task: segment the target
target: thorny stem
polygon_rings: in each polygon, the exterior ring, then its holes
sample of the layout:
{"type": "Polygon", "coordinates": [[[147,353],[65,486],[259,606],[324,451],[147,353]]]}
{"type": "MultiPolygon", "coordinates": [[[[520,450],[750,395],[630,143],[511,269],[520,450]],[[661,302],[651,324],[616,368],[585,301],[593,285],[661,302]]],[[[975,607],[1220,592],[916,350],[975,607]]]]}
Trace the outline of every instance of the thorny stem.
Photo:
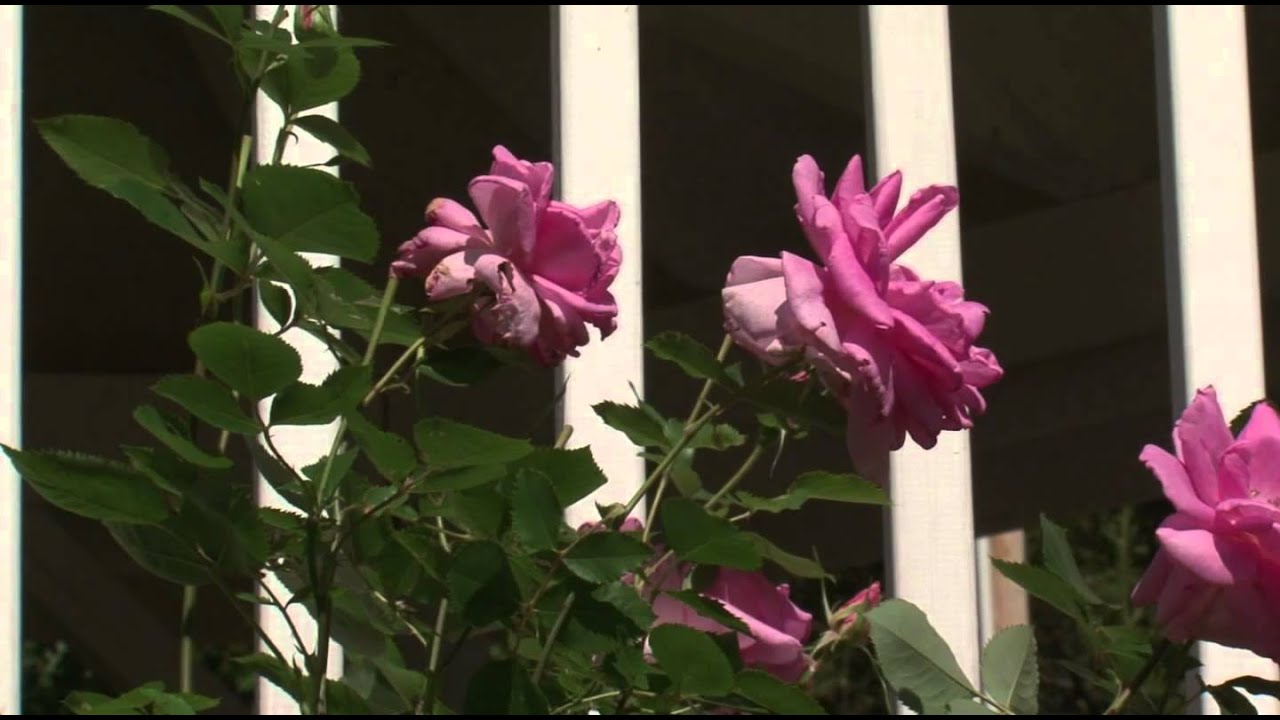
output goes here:
{"type": "Polygon", "coordinates": [[[548,635],[534,671],[532,680],[535,685],[539,683],[544,672],[552,649],[556,639],[561,631],[576,598],[571,592],[566,598],[556,619],[548,635]]]}
{"type": "MultiPolygon", "coordinates": [[[[308,549],[310,572],[317,614],[317,633],[315,653],[311,670],[313,677],[304,709],[318,714],[323,711],[325,681],[331,642],[332,618],[332,605],[329,589],[337,568],[337,552],[344,534],[339,526],[325,561],[323,573],[317,571],[315,567],[319,550],[318,538],[320,521],[327,499],[318,493],[328,490],[330,478],[348,425],[344,418],[339,424],[330,448],[323,471],[317,484],[317,494],[311,515],[308,519],[308,549]]],[[[369,366],[375,352],[399,281],[393,277],[388,281],[361,365],[369,366]]],[[[341,525],[343,515],[335,513],[334,521],[341,525]]]]}
{"type": "MultiPolygon", "coordinates": [[[[445,622],[447,617],[448,599],[442,597],[437,612],[428,662],[427,688],[416,709],[420,712],[424,710],[428,714],[434,714],[434,706],[438,683],[439,662],[445,622]]],[[[440,533],[441,545],[447,555],[450,551],[450,545],[445,530],[443,518],[437,517],[437,527],[440,533]]]]}
{"type": "MultiPolygon", "coordinates": [[[[654,524],[657,511],[670,480],[670,473],[664,473],[655,492],[653,501],[644,524],[642,539],[647,542],[654,524]]],[[[714,384],[713,380],[707,379],[704,383],[685,423],[686,429],[692,424],[705,403],[714,384]]],[[[722,363],[732,346],[732,337],[726,334],[716,355],[717,362],[722,363]]]]}
{"type": "Polygon", "coordinates": [[[722,408],[714,405],[691,425],[687,426],[679,439],[667,453],[655,469],[633,495],[624,508],[622,515],[629,515],[643,498],[648,491],[667,471],[678,455],[704,425],[722,412],[722,408]]]}
{"type": "Polygon", "coordinates": [[[1172,645],[1171,641],[1164,639],[1157,644],[1147,661],[1126,685],[1124,685],[1108,708],[1104,711],[1103,715],[1116,715],[1125,706],[1132,696],[1142,685],[1159,664],[1172,645]]]}
{"type": "Polygon", "coordinates": [[[730,479],[705,503],[704,507],[709,509],[737,486],[757,462],[763,454],[765,448],[760,444],[756,444],[752,451],[730,479]]]}

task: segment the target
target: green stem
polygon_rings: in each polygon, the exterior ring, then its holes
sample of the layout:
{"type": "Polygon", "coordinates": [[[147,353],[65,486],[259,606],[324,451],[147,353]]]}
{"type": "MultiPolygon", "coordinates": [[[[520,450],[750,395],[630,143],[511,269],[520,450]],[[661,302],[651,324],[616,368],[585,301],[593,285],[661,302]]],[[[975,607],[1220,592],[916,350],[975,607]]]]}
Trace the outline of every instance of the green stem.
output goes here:
{"type": "Polygon", "coordinates": [[[633,495],[624,508],[622,515],[629,515],[652,487],[667,471],[676,457],[684,448],[697,432],[709,421],[720,414],[723,409],[714,405],[692,425],[687,426],[679,439],[663,458],[655,469],[633,495]]]}
{"type": "Polygon", "coordinates": [[[179,688],[181,693],[189,693],[193,691],[193,674],[194,640],[190,633],[193,614],[197,594],[196,587],[191,585],[185,585],[183,590],[181,622],[179,672],[179,688]]]}
{"type": "Polygon", "coordinates": [[[1103,715],[1114,715],[1118,714],[1159,664],[1172,645],[1170,641],[1166,639],[1160,641],[1153,650],[1152,654],[1147,661],[1127,684],[1122,688],[1108,708],[1104,711],[1103,715]]]}
{"type": "Polygon", "coordinates": [[[375,384],[361,402],[361,406],[367,406],[385,387],[399,371],[425,344],[425,338],[419,338],[396,360],[390,368],[375,384]]]}
{"type": "Polygon", "coordinates": [[[752,451],[730,479],[703,505],[709,509],[716,503],[736,487],[758,461],[763,454],[764,448],[761,444],[756,444],[752,451]]]}
{"type": "MultiPolygon", "coordinates": [[[[430,652],[428,660],[427,679],[427,688],[416,709],[419,713],[424,710],[428,714],[434,714],[435,699],[438,683],[439,662],[448,606],[448,598],[442,598],[436,616],[430,652]]],[[[446,554],[451,553],[450,544],[446,534],[443,518],[437,517],[437,528],[440,534],[441,545],[446,554]]]]}
{"type": "Polygon", "coordinates": [[[532,680],[535,685],[539,683],[545,670],[552,649],[556,640],[566,621],[576,597],[572,592],[566,598],[556,619],[548,635],[541,653],[536,665],[532,680]]]}
{"type": "MultiPolygon", "coordinates": [[[[670,473],[664,473],[660,480],[644,524],[642,539],[647,542],[652,530],[658,509],[670,480],[670,473]]],[[[711,379],[704,382],[686,421],[686,429],[692,424],[706,401],[714,384],[711,379]]],[[[732,346],[732,336],[726,335],[723,339],[716,356],[717,361],[722,363],[732,346]]]]}
{"type": "Polygon", "coordinates": [[[571,425],[564,425],[558,435],[554,445],[555,449],[562,449],[565,447],[572,436],[574,430],[571,425]]]}
{"type": "MultiPolygon", "coordinates": [[[[332,606],[329,590],[337,565],[336,557],[342,537],[342,514],[334,512],[334,520],[340,526],[336,529],[333,546],[329,548],[328,557],[324,558],[324,572],[318,572],[316,568],[320,543],[316,542],[319,522],[328,499],[322,495],[327,492],[336,457],[340,450],[347,426],[344,418],[339,424],[333,440],[317,487],[316,500],[308,524],[308,559],[317,616],[317,634],[311,671],[313,675],[309,696],[303,706],[304,711],[321,714],[324,708],[324,687],[331,642],[332,606]]],[[[373,359],[398,282],[397,278],[391,278],[386,288],[361,366],[368,366],[373,359]]]]}

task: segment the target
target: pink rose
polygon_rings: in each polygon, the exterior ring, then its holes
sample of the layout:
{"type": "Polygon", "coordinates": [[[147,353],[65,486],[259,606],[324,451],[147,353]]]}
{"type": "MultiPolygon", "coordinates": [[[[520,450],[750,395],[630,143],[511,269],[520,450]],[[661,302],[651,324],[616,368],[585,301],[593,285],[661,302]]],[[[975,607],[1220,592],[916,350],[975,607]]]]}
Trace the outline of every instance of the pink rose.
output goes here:
{"type": "Polygon", "coordinates": [[[1176,511],[1156,530],[1161,549],[1132,594],[1136,606],[1157,605],[1157,621],[1171,640],[1200,639],[1249,650],[1280,661],[1280,417],[1265,403],[1257,405],[1238,438],[1233,438],[1211,386],[1199,391],[1173,428],[1175,456],[1152,444],[1145,447],[1140,457],[1157,478],[1176,511]]]}
{"type": "MultiPolygon", "coordinates": [[[[762,573],[720,568],[712,585],[702,592],[703,596],[719,601],[729,613],[741,620],[750,629],[750,634],[738,633],[738,645],[744,665],[766,671],[786,682],[797,682],[812,664],[803,646],[810,636],[812,616],[790,602],[788,584],[774,586],[762,573]]],[[[732,632],[727,628],[697,613],[687,605],[664,594],[657,594],[652,603],[657,625],[675,623],[712,633],[732,632]]],[[[667,567],[656,569],[651,578],[659,591],[679,591],[689,568],[666,562],[667,567]]]]}
{"type": "Polygon", "coordinates": [[[614,233],[620,215],[616,204],[609,200],[582,209],[550,198],[554,172],[552,164],[522,161],[500,146],[495,148],[490,174],[477,177],[469,185],[470,196],[484,224],[459,203],[446,199],[432,200],[426,211],[427,227],[401,246],[390,273],[398,278],[423,277],[429,300],[440,300],[482,289],[487,292],[476,301],[472,330],[482,342],[523,347],[544,365],[556,365],[589,341],[586,323],[594,324],[605,338],[616,328],[617,305],[608,289],[618,272],[622,256],[614,233]]]}
{"type": "Polygon", "coordinates": [[[887,451],[901,447],[908,432],[922,447],[932,448],[940,431],[971,428],[973,416],[986,410],[980,390],[997,381],[1003,373],[992,352],[972,344],[983,329],[987,308],[965,299],[960,284],[923,280],[908,268],[893,262],[957,205],[959,195],[953,186],[931,186],[918,191],[895,213],[903,180],[897,171],[866,192],[860,158],[853,157],[828,200],[821,172],[812,157],[802,155],[793,169],[797,216],[820,265],[787,252],[779,258],[741,257],[734,262],[722,294],[727,328],[737,343],[774,365],[803,352],[849,413],[848,443],[855,465],[863,469],[876,466],[887,451]]]}

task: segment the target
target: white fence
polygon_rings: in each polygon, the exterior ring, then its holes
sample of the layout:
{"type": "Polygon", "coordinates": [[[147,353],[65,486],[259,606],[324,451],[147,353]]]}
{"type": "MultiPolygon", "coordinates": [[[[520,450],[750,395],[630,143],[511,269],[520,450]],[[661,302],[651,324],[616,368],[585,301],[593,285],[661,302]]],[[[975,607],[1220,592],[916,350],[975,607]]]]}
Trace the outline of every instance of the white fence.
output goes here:
{"type": "MultiPolygon", "coordinates": [[[[1262,344],[1244,19],[1243,6],[1155,6],[1164,205],[1175,409],[1200,385],[1215,383],[1226,407],[1238,407],[1263,394],[1262,344]]],[[[612,481],[603,498],[625,497],[640,483],[644,467],[619,435],[602,426],[588,408],[601,399],[628,399],[628,379],[643,389],[642,339],[638,6],[559,6],[553,17],[557,39],[554,59],[557,157],[563,197],[613,197],[621,204],[625,264],[614,288],[622,310],[619,332],[606,344],[594,344],[565,367],[561,420],[574,426],[573,444],[591,444],[612,481]]],[[[975,554],[968,440],[963,433],[948,433],[930,453],[910,446],[892,458],[894,506],[888,519],[892,593],[919,603],[954,649],[962,666],[975,678],[982,634],[978,574],[975,554]]],[[[932,182],[954,182],[956,169],[947,6],[868,6],[865,22],[873,165],[881,172],[898,166],[932,182]]],[[[0,442],[20,443],[21,332],[20,261],[21,154],[22,8],[6,5],[0,12],[0,191],[0,442]]],[[[0,470],[0,712],[15,712],[19,706],[20,628],[20,484],[6,462],[0,470]]],[[[931,277],[960,279],[960,228],[955,213],[909,259],[931,277]]],[[[1276,665],[1240,652],[1205,646],[1201,651],[1206,680],[1246,673],[1276,677],[1276,665]]],[[[331,428],[296,428],[298,435],[285,441],[302,456],[328,448],[331,428]]],[[[263,691],[259,709],[276,713],[292,710],[286,697],[263,691]]],[[[323,374],[318,353],[305,353],[308,373],[323,374]]],[[[297,146],[289,151],[300,160],[309,151],[297,146]]],[[[273,120],[262,115],[260,133],[273,120]]]]}

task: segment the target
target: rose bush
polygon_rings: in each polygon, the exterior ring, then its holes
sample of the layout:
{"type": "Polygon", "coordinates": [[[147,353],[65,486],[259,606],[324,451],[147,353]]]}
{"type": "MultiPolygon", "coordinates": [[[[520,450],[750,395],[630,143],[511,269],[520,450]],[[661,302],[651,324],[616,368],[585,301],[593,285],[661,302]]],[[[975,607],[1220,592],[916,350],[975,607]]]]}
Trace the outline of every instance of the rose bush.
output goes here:
{"type": "MultiPolygon", "coordinates": [[[[885,703],[933,714],[1035,714],[1041,673],[1032,629],[1021,625],[996,632],[982,650],[980,678],[970,678],[919,608],[873,584],[830,609],[830,580],[813,547],[794,554],[755,530],[756,515],[792,512],[816,501],[889,505],[881,486],[839,468],[774,479],[777,457],[829,428],[825,408],[846,414],[845,440],[857,469],[881,482],[887,454],[911,438],[927,449],[943,431],[965,430],[986,407],[981,392],[1004,373],[992,352],[975,345],[988,313],[954,282],[925,279],[898,261],[959,203],[953,186],[926,186],[898,208],[903,178],[895,171],[868,190],[858,156],[849,163],[829,197],[816,161],[803,155],[792,170],[796,216],[817,261],[791,254],[736,259],[721,294],[728,338],[717,353],[685,334],[660,333],[646,347],[690,377],[691,408],[603,402],[594,411],[650,461],[650,473],[626,502],[598,507],[598,518],[571,529],[563,515],[607,482],[589,448],[566,449],[572,427],[546,447],[431,414],[434,383],[471,386],[511,361],[508,346],[549,367],[585,351],[593,325],[603,340],[616,328],[618,309],[610,290],[621,264],[619,207],[608,199],[582,208],[553,198],[553,167],[495,147],[490,168],[467,186],[475,213],[451,199],[430,202],[423,231],[399,246],[384,273],[377,229],[350,186],[320,168],[290,165],[289,143],[301,131],[334,148],[334,163],[369,163],[368,152],[339,123],[313,109],[346,97],[360,73],[356,50],[380,44],[339,34],[327,5],[280,10],[270,22],[247,18],[243,6],[155,6],[226,45],[245,107],[225,186],[187,180],[160,146],[120,119],[70,114],[38,122],[39,134],[80,178],[124,201],[199,253],[201,321],[188,337],[193,372],[164,377],[151,388],[164,407],[142,404],[133,415],[151,444],[123,446],[118,458],[5,447],[8,458],[34,491],[59,508],[97,521],[141,568],[183,588],[177,692],[153,682],[115,697],[82,691],[67,698],[71,711],[98,714],[193,714],[218,704],[192,692],[196,594],[218,593],[263,643],[236,663],[291,696],[306,714],[821,714],[820,677],[845,674],[859,652],[885,691],[885,703]],[[250,107],[260,91],[284,118],[270,162],[254,163],[250,107]],[[302,359],[290,340],[303,333],[321,342],[338,369],[318,384],[303,381],[302,359]],[[300,426],[328,426],[334,437],[325,455],[301,463],[281,440],[300,426]],[[401,391],[418,398],[412,426],[385,422],[387,397],[401,391]],[[428,298],[424,308],[398,303],[398,285],[419,280],[428,298]],[[822,597],[820,621],[791,594],[800,581],[822,597]],[[274,333],[246,323],[244,308],[260,305],[280,328],[274,333]],[[372,261],[387,282],[376,288],[348,268],[372,261]],[[257,476],[285,500],[285,507],[258,504],[257,476]],[[327,678],[331,647],[343,643],[344,677],[327,678]],[[719,478],[701,460],[714,452],[737,468],[719,478]],[[769,497],[741,488],[768,465],[769,497]],[[344,267],[312,267],[307,253],[337,255],[344,267]],[[763,363],[730,357],[734,342],[763,363]],[[315,621],[311,630],[293,622],[299,608],[315,621]],[[477,668],[455,661],[471,648],[477,668]]],[[[1133,598],[1152,605],[1168,639],[1154,642],[1085,582],[1063,529],[1042,519],[1043,563],[994,563],[1005,575],[1073,620],[1091,652],[1090,663],[1060,669],[1115,696],[1106,711],[1180,712],[1192,640],[1206,639],[1280,656],[1280,484],[1280,417],[1262,404],[1234,438],[1210,389],[1189,406],[1174,432],[1176,455],[1149,446],[1142,454],[1176,510],[1158,533],[1161,550],[1133,598]]],[[[1228,712],[1252,710],[1241,691],[1280,695],[1280,684],[1246,677],[1204,689],[1228,712]]]]}

